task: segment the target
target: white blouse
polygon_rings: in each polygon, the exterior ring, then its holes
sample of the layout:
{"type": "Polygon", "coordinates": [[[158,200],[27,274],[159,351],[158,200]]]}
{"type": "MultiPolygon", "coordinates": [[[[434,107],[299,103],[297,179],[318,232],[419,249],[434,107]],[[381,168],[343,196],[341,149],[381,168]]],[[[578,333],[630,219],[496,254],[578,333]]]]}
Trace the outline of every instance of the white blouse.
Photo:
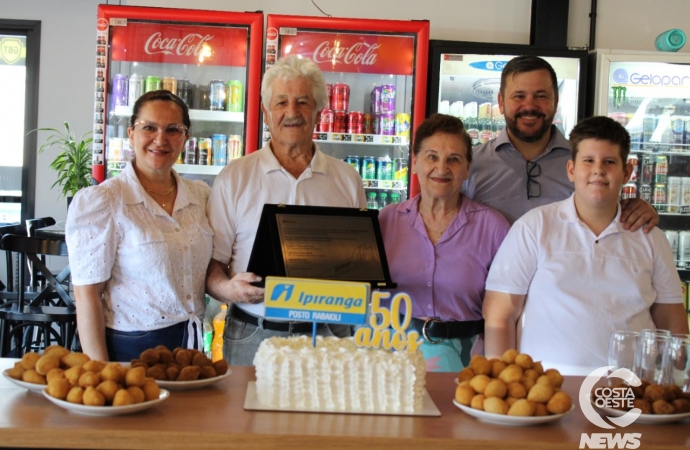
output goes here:
{"type": "Polygon", "coordinates": [[[120,175],[96,186],[81,190],[71,203],[66,225],[66,236],[73,284],[88,285],[106,281],[103,303],[106,327],[122,331],[154,330],[164,328],[186,320],[197,325],[198,332],[189,334],[199,336],[205,308],[204,298],[206,269],[211,257],[213,233],[205,213],[206,203],[211,189],[203,182],[183,179],[173,170],[179,188],[172,215],[168,215],[143,189],[130,163],[120,175]]]}

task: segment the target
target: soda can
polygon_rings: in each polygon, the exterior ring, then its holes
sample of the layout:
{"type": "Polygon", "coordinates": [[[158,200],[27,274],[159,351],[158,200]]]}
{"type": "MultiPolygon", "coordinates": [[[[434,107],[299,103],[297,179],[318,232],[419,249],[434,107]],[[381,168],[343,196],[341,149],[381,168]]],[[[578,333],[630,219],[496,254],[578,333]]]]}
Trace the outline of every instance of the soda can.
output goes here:
{"type": "Polygon", "coordinates": [[[162,80],[162,89],[167,90],[176,95],[177,95],[178,88],[177,83],[177,79],[173,77],[164,77],[162,80]]]}
{"type": "Polygon", "coordinates": [[[381,114],[395,114],[395,85],[381,85],[381,114]]]}
{"type": "Polygon", "coordinates": [[[380,114],[375,114],[374,116],[373,114],[372,125],[372,134],[379,135],[381,134],[380,114]]]}
{"type": "Polygon", "coordinates": [[[227,106],[227,111],[236,112],[243,112],[243,106],[244,94],[243,85],[241,81],[237,80],[230,80],[227,84],[227,93],[228,97],[227,106]]]}
{"type": "Polygon", "coordinates": [[[406,113],[400,113],[395,115],[395,135],[410,138],[410,115],[406,113]]]}
{"type": "Polygon", "coordinates": [[[672,143],[674,149],[681,149],[683,145],[684,141],[683,137],[684,135],[684,117],[680,115],[672,115],[670,118],[671,123],[672,143]]]}
{"type": "Polygon", "coordinates": [[[652,202],[652,193],[653,189],[651,184],[647,183],[642,183],[639,187],[638,192],[639,198],[651,204],[652,202]]]}
{"type": "Polygon", "coordinates": [[[656,115],[652,114],[645,114],[643,118],[642,140],[645,144],[650,142],[657,125],[657,120],[656,115]]]}
{"type": "Polygon", "coordinates": [[[394,180],[399,181],[406,181],[407,179],[408,163],[407,159],[403,158],[396,158],[393,160],[394,176],[394,180]]]}
{"type": "Polygon", "coordinates": [[[228,154],[227,149],[227,135],[221,134],[213,134],[211,138],[212,140],[212,165],[217,166],[223,166],[227,165],[227,158],[228,154]]]}
{"type": "Polygon", "coordinates": [[[347,133],[348,123],[348,116],[347,112],[343,111],[337,111],[337,110],[333,112],[333,133],[347,133]]]}
{"type": "Polygon", "coordinates": [[[351,111],[347,113],[347,132],[351,134],[361,134],[364,132],[363,123],[363,116],[362,112],[356,111],[351,111]]]}
{"type": "Polygon", "coordinates": [[[370,156],[366,156],[362,158],[361,171],[361,175],[362,179],[367,180],[371,180],[376,179],[376,161],[374,157],[370,156]]]}
{"type": "Polygon", "coordinates": [[[368,114],[364,113],[362,116],[363,129],[363,133],[366,134],[373,134],[373,118],[372,114],[368,114]]]}
{"type": "Polygon", "coordinates": [[[662,155],[658,155],[655,157],[654,174],[654,183],[666,183],[668,170],[668,161],[666,156],[662,155]]]}
{"type": "Polygon", "coordinates": [[[198,138],[197,144],[198,150],[198,165],[211,165],[212,157],[212,140],[209,138],[198,138]]]}
{"type": "Polygon", "coordinates": [[[380,134],[383,135],[391,135],[389,136],[395,135],[395,118],[394,114],[390,113],[390,114],[379,114],[379,120],[380,134]]]}
{"type": "Polygon", "coordinates": [[[677,258],[678,262],[677,267],[683,269],[690,266],[690,231],[680,231],[678,238],[678,249],[677,258]]]}
{"type": "Polygon", "coordinates": [[[681,177],[668,177],[667,190],[667,202],[668,206],[667,211],[670,213],[678,213],[681,202],[681,177]]]}
{"type": "Polygon", "coordinates": [[[360,160],[359,156],[351,155],[350,155],[346,157],[345,161],[350,165],[359,173],[360,173],[360,160]]]}
{"type": "Polygon", "coordinates": [[[686,177],[681,177],[681,206],[690,206],[690,178],[686,177]]]}
{"type": "Polygon", "coordinates": [[[178,79],[177,82],[177,94],[189,108],[193,108],[193,91],[192,84],[186,79],[178,79]]]}
{"type": "Polygon", "coordinates": [[[119,106],[127,106],[129,98],[128,94],[129,84],[129,80],[127,75],[121,74],[116,74],[113,79],[112,86],[112,103],[114,107],[119,106]]]}
{"type": "Polygon", "coordinates": [[[161,89],[161,80],[159,77],[155,76],[147,76],[145,80],[145,84],[144,91],[148,92],[161,89]]]}
{"type": "Polygon", "coordinates": [[[628,183],[623,186],[621,194],[621,198],[622,200],[636,198],[637,196],[637,187],[635,183],[628,183]]]}
{"type": "Polygon", "coordinates": [[[142,95],[143,91],[143,79],[141,75],[136,74],[132,74],[129,79],[128,92],[128,105],[133,106],[138,98],[142,95]]]}
{"type": "MultiPolygon", "coordinates": [[[[382,113],[381,96],[382,86],[375,86],[371,94],[371,111],[372,115],[377,115],[382,113]]],[[[377,134],[379,133],[374,133],[377,134]]]]}
{"type": "Polygon", "coordinates": [[[333,84],[328,83],[326,84],[327,92],[327,103],[325,107],[325,109],[332,110],[332,102],[333,88],[333,84]]]}
{"type": "Polygon", "coordinates": [[[684,125],[683,140],[684,150],[686,151],[690,150],[689,145],[690,147],[690,116],[683,116],[684,125]]]}
{"type": "Polygon", "coordinates": [[[641,176],[640,179],[642,183],[652,183],[654,179],[654,157],[647,155],[642,158],[641,176]]]}
{"type": "Polygon", "coordinates": [[[638,180],[639,176],[639,159],[637,155],[633,154],[628,157],[627,162],[632,165],[633,170],[631,176],[630,180],[631,182],[635,182],[638,180]]]}
{"type": "Polygon", "coordinates": [[[662,212],[666,211],[666,183],[656,183],[653,188],[652,199],[652,204],[657,211],[662,212]]]}
{"type": "Polygon", "coordinates": [[[209,83],[209,96],[210,110],[219,111],[223,111],[226,109],[225,107],[227,95],[226,87],[222,80],[211,80],[209,83]]]}
{"type": "Polygon", "coordinates": [[[185,154],[184,163],[189,165],[193,165],[197,163],[197,148],[196,150],[197,142],[197,137],[190,137],[187,141],[185,145],[185,154]]]}
{"type": "Polygon", "coordinates": [[[664,232],[671,248],[672,253],[674,260],[678,260],[679,235],[679,231],[669,230],[665,230],[664,232]]]}
{"type": "Polygon", "coordinates": [[[334,128],[333,129],[334,121],[334,112],[329,109],[325,109],[321,111],[319,127],[319,132],[333,132],[334,128]]]}
{"type": "Polygon", "coordinates": [[[333,85],[332,98],[332,109],[335,111],[347,111],[349,108],[349,103],[350,87],[345,83],[337,83],[333,85]]]}
{"type": "Polygon", "coordinates": [[[377,179],[382,181],[393,180],[393,171],[392,162],[389,157],[379,157],[377,160],[377,179]]]}
{"type": "Polygon", "coordinates": [[[227,149],[228,155],[228,159],[235,159],[239,158],[243,156],[242,139],[242,135],[229,135],[228,138],[227,149]]]}

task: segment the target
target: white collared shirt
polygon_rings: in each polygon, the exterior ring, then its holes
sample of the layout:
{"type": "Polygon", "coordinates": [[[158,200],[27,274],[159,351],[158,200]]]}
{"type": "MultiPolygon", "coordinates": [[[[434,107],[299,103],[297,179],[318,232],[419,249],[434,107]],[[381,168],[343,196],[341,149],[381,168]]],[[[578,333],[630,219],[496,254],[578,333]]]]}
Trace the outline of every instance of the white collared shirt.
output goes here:
{"type": "MultiPolygon", "coordinates": [[[[281,204],[365,208],[366,200],[361,177],[350,165],[325,154],[314,143],[315,151],[310,164],[297,180],[281,166],[267,143],[262,149],[233,161],[222,170],[214,182],[207,209],[209,220],[214,231],[213,248],[213,259],[225,264],[230,263],[230,276],[246,271],[264,204],[281,204]]],[[[237,304],[254,315],[264,316],[264,305],[237,304]]]]}
{"type": "Polygon", "coordinates": [[[195,322],[205,313],[205,276],[212,249],[212,231],[205,214],[205,208],[210,189],[205,183],[182,178],[173,171],[178,189],[172,216],[168,215],[143,189],[130,163],[123,172],[99,185],[80,190],[71,204],[66,225],[66,238],[73,283],[77,285],[89,285],[106,281],[103,303],[106,327],[122,331],[155,330],[187,320],[195,322]]]}
{"type": "Polygon", "coordinates": [[[518,324],[518,350],[544,362],[544,367],[551,363],[570,366],[599,367],[607,364],[608,341],[612,331],[655,328],[649,309],[653,303],[683,303],[681,285],[669,244],[663,232],[656,227],[645,235],[641,229],[635,232],[625,231],[620,220],[620,208],[611,223],[598,237],[579,219],[572,196],[566,200],[534,209],[514,223],[494,259],[487,280],[485,289],[527,296],[518,324]]]}

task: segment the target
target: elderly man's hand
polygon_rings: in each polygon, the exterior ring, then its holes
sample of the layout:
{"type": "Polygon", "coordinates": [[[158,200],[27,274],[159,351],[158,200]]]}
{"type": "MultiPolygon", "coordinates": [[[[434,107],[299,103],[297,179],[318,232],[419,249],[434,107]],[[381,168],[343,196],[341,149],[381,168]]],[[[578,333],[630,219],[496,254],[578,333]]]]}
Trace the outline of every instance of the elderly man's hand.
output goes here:
{"type": "Polygon", "coordinates": [[[251,285],[250,282],[261,281],[261,277],[251,273],[243,272],[235,275],[232,279],[228,280],[229,285],[228,288],[231,293],[231,297],[235,303],[259,303],[263,302],[265,289],[251,285]]]}

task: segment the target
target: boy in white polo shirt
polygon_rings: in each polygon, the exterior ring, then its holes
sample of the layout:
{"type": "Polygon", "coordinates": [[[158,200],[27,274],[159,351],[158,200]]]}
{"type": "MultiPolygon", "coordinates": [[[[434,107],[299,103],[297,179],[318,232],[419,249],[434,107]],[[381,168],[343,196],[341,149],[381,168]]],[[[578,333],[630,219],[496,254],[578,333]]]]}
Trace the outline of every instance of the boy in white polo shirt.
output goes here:
{"type": "Polygon", "coordinates": [[[615,330],[667,329],[674,333],[688,333],[687,316],[683,306],[681,285],[669,244],[663,232],[656,228],[647,233],[626,231],[620,222],[619,194],[622,186],[630,179],[632,167],[627,161],[631,139],[623,126],[608,117],[592,117],[579,123],[570,133],[571,159],[567,164],[568,177],[575,185],[575,193],[566,200],[534,209],[515,222],[494,258],[487,280],[483,311],[485,322],[486,357],[500,356],[508,348],[515,348],[543,362],[544,366],[559,368],[564,374],[585,374],[594,368],[606,365],[609,334],[615,330]]]}

